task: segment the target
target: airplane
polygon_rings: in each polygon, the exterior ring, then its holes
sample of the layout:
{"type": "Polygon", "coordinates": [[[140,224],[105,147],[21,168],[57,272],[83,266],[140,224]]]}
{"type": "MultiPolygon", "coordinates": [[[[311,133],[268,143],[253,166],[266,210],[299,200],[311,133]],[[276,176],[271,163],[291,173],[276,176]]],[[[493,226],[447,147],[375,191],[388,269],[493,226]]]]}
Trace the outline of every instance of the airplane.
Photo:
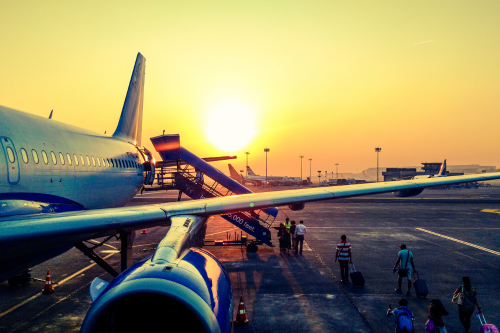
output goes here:
{"type": "MultiPolygon", "coordinates": [[[[32,115],[0,106],[0,139],[2,152],[0,159],[0,280],[4,280],[17,273],[66,251],[74,246],[88,256],[115,278],[110,282],[96,277],[90,285],[90,295],[93,303],[87,313],[80,332],[181,331],[230,332],[233,309],[233,295],[229,275],[219,260],[201,247],[208,217],[218,215],[229,216],[246,228],[238,214],[248,212],[252,217],[285,205],[294,210],[303,210],[307,202],[406,190],[417,190],[428,187],[475,181],[499,179],[500,173],[430,178],[354,185],[346,187],[335,187],[252,193],[247,189],[183,148],[173,149],[193,161],[197,168],[211,177],[217,177],[242,193],[220,197],[128,207],[122,207],[154,178],[154,161],[150,152],[141,147],[141,140],[145,71],[145,57],[138,53],[117,128],[111,137],[49,119],[32,115]],[[155,226],[170,226],[169,230],[158,245],[153,255],[131,265],[131,246],[135,230],[155,226]],[[123,271],[119,273],[82,242],[86,240],[120,235],[122,246],[121,257],[123,271]]],[[[158,145],[166,136],[151,138],[164,161],[170,144],[158,145]]]]}
{"type": "MultiPolygon", "coordinates": [[[[237,173],[237,172],[231,164],[228,164],[229,169],[231,178],[243,184],[248,183],[255,185],[260,186],[264,185],[266,181],[266,176],[262,176],[255,174],[251,168],[247,165],[248,176],[244,176],[237,173]]],[[[281,184],[286,185],[296,185],[301,183],[300,177],[291,177],[267,176],[267,180],[268,184],[273,185],[277,185],[281,184]]]]}
{"type": "MultiPolygon", "coordinates": [[[[439,171],[438,174],[432,175],[433,174],[425,175],[417,175],[411,178],[412,179],[427,179],[431,178],[450,177],[446,175],[446,158],[443,163],[442,163],[439,171]]],[[[416,189],[397,191],[393,192],[393,195],[397,197],[412,197],[418,195],[422,193],[424,189],[422,188],[420,189],[416,189]]]]}

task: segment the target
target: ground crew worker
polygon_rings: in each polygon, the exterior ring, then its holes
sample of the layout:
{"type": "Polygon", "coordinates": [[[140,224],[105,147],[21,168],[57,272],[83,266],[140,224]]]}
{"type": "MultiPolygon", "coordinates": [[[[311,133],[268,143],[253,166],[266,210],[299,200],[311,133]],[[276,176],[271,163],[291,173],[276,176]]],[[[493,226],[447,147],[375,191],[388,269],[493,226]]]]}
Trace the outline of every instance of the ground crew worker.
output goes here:
{"type": "Polygon", "coordinates": [[[287,229],[288,233],[290,233],[290,229],[291,225],[288,217],[287,217],[285,222],[284,223],[285,228],[287,229]]]}

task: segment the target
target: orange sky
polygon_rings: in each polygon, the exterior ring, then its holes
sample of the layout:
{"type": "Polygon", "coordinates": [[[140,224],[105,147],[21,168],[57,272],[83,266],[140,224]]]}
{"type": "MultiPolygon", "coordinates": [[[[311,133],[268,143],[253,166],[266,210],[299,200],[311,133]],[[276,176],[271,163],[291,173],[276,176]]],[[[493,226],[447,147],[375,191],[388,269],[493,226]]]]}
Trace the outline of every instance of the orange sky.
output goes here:
{"type": "MultiPolygon", "coordinates": [[[[149,138],[165,132],[181,134],[181,144],[200,156],[237,154],[236,169],[243,169],[245,162],[244,151],[250,151],[250,166],[261,175],[265,172],[264,147],[269,146],[269,174],[300,176],[300,155],[304,155],[304,176],[309,173],[308,159],[313,158],[313,174],[320,170],[333,171],[338,162],[340,172],[360,172],[376,164],[375,146],[382,147],[380,166],[405,166],[448,159],[448,164],[500,165],[500,142],[497,128],[500,118],[500,1],[490,1],[269,1],[162,1],[134,2],[2,1],[0,15],[1,46],[0,61],[0,105],[44,116],[54,109],[54,119],[97,131],[112,133],[116,127],[137,51],[147,58],[143,130],[143,141],[150,148],[149,138]],[[255,136],[244,146],[227,150],[208,140],[207,128],[214,108],[228,103],[245,109],[253,118],[245,121],[236,117],[225,117],[221,131],[229,130],[227,140],[238,145],[237,136],[248,132],[255,122],[255,136]]],[[[220,161],[216,166],[227,172],[226,163],[220,161]]]]}

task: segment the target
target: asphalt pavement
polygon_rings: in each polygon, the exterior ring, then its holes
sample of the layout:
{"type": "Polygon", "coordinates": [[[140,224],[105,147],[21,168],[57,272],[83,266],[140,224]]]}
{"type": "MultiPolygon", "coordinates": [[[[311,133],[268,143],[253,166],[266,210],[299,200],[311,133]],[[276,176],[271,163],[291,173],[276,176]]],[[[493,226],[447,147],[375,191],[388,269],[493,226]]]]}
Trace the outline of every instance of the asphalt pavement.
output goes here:
{"type": "MultiPolygon", "coordinates": [[[[439,298],[451,314],[444,319],[449,332],[462,332],[455,305],[451,303],[452,292],[461,284],[461,276],[469,276],[478,293],[486,318],[490,322],[500,326],[500,215],[500,189],[486,188],[466,190],[426,190],[419,196],[411,198],[399,198],[386,194],[312,203],[308,203],[303,211],[293,211],[282,207],[274,224],[276,226],[287,216],[297,221],[303,220],[307,228],[303,255],[280,256],[278,247],[259,246],[258,252],[252,253],[239,246],[213,246],[207,247],[225,266],[232,280],[236,313],[239,297],[243,295],[250,323],[245,326],[233,326],[233,332],[394,332],[394,319],[385,317],[388,303],[396,306],[400,298],[405,297],[415,315],[417,331],[423,332],[430,298],[439,298]],[[421,278],[427,281],[429,292],[427,298],[417,298],[413,289],[410,297],[396,292],[397,276],[391,272],[401,243],[405,243],[415,257],[415,264],[421,278]],[[339,264],[334,261],[336,244],[344,233],[351,242],[354,262],[366,281],[365,288],[355,288],[350,284],[340,284],[339,264]]],[[[74,248],[66,253],[33,268],[32,276],[44,280],[48,268],[56,284],[54,294],[41,294],[44,282],[34,282],[27,286],[12,288],[5,282],[0,284],[0,332],[77,332],[90,305],[89,284],[97,276],[109,281],[112,277],[74,248]]],[[[152,254],[156,245],[169,228],[151,228],[144,234],[137,233],[134,255],[135,261],[152,254]]],[[[233,225],[219,217],[210,219],[206,238],[220,240],[241,233],[233,225]]],[[[157,192],[139,194],[129,205],[137,205],[177,200],[177,192],[157,192]]],[[[119,241],[113,240],[96,250],[117,269],[119,268],[119,241]]],[[[478,320],[474,317],[472,331],[479,331],[478,320]]]]}

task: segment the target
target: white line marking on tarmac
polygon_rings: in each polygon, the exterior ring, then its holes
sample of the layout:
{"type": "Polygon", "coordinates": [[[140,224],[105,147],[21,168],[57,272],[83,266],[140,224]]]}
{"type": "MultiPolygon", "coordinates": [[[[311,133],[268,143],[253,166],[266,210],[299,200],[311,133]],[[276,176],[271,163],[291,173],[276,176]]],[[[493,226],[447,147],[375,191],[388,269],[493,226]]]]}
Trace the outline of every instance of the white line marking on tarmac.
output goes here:
{"type": "Polygon", "coordinates": [[[209,236],[218,234],[225,233],[239,229],[240,228],[236,228],[232,229],[224,231],[214,233],[210,234],[206,234],[205,236],[209,236]]]}
{"type": "MultiPolygon", "coordinates": [[[[102,245],[110,247],[114,249],[115,250],[117,250],[117,248],[111,245],[105,243],[103,244],[102,245]]],[[[96,240],[92,239],[88,240],[96,244],[100,244],[100,242],[96,240]]]]}
{"type": "MultiPolygon", "coordinates": [[[[42,292],[38,292],[40,293],[36,294],[20,303],[1,313],[0,314],[0,318],[4,316],[18,308],[24,305],[42,295],[42,292]]],[[[64,279],[60,281],[56,284],[53,284],[53,288],[55,288],[63,284],[76,276],[89,269],[96,265],[96,263],[93,263],[64,279]]],[[[117,253],[111,253],[111,254],[102,259],[106,259],[117,253]]]]}
{"type": "Polygon", "coordinates": [[[485,251],[500,256],[500,252],[494,251],[477,245],[466,242],[447,236],[433,232],[420,228],[415,228],[418,230],[428,233],[447,239],[466,245],[485,251]]]}

